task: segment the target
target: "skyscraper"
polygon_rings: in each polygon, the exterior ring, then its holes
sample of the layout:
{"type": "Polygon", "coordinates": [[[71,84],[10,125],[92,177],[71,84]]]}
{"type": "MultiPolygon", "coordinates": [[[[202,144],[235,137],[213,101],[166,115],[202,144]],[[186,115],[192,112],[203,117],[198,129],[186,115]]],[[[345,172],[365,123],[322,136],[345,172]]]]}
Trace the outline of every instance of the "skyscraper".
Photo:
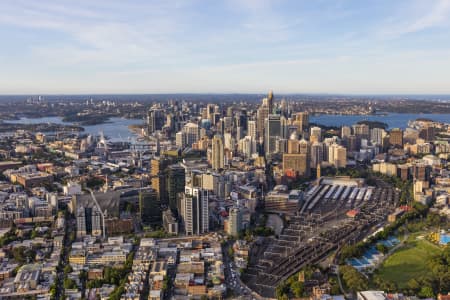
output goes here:
{"type": "Polygon", "coordinates": [[[189,147],[191,147],[193,143],[197,142],[199,138],[199,128],[198,124],[197,124],[190,122],[183,127],[183,131],[185,135],[185,145],[189,147]]]}
{"type": "Polygon", "coordinates": [[[297,127],[297,131],[300,133],[301,133],[307,129],[309,125],[309,113],[307,112],[298,112],[295,116],[294,125],[298,126],[297,127]]]}
{"type": "Polygon", "coordinates": [[[322,132],[320,127],[311,127],[310,130],[310,141],[313,142],[321,142],[321,134],[322,132]]]}
{"type": "Polygon", "coordinates": [[[221,136],[216,134],[213,138],[212,143],[212,155],[211,164],[213,169],[216,170],[223,169],[224,167],[224,144],[221,136]]]}
{"type": "Polygon", "coordinates": [[[272,90],[270,90],[268,94],[267,101],[269,112],[269,114],[272,114],[273,112],[274,107],[273,105],[274,95],[272,90]]]}
{"type": "Polygon", "coordinates": [[[198,235],[206,233],[209,231],[209,212],[208,205],[209,195],[207,190],[201,188],[186,186],[185,188],[185,192],[182,196],[181,201],[181,208],[182,218],[184,225],[186,235],[198,235]]]}
{"type": "Polygon", "coordinates": [[[241,230],[242,228],[242,215],[240,210],[238,207],[234,207],[230,209],[229,215],[229,219],[228,234],[233,236],[237,236],[241,230]]]}
{"type": "Polygon", "coordinates": [[[168,198],[169,207],[173,212],[177,210],[177,194],[184,192],[185,180],[185,170],[179,163],[174,165],[170,165],[167,169],[166,178],[168,198]]]}
{"type": "Polygon", "coordinates": [[[276,152],[276,143],[277,139],[281,136],[281,128],[280,115],[270,114],[266,120],[265,133],[265,137],[264,141],[265,149],[266,156],[270,156],[272,154],[276,152]]]}
{"type": "Polygon", "coordinates": [[[147,129],[148,135],[152,135],[155,131],[160,130],[163,128],[165,121],[166,116],[165,115],[163,110],[158,108],[152,108],[148,111],[147,120],[147,129]]]}
{"type": "Polygon", "coordinates": [[[257,132],[257,138],[262,139],[260,138],[264,138],[265,126],[265,120],[268,118],[269,114],[269,109],[267,104],[265,103],[263,103],[259,108],[257,111],[257,122],[256,126],[257,132]]]}
{"type": "Polygon", "coordinates": [[[156,191],[152,189],[147,189],[139,192],[139,210],[141,219],[144,224],[155,225],[160,225],[162,218],[162,213],[158,199],[156,191]]]}
{"type": "Polygon", "coordinates": [[[316,142],[311,145],[311,163],[310,167],[313,168],[317,167],[323,160],[323,144],[318,142],[316,142]]]}
{"type": "Polygon", "coordinates": [[[403,131],[399,128],[395,128],[390,131],[389,143],[391,146],[398,147],[403,147],[403,131]]]}
{"type": "Polygon", "coordinates": [[[248,123],[248,130],[247,128],[248,134],[246,135],[251,136],[256,142],[257,136],[257,132],[256,121],[252,120],[249,120],[248,123]]]}

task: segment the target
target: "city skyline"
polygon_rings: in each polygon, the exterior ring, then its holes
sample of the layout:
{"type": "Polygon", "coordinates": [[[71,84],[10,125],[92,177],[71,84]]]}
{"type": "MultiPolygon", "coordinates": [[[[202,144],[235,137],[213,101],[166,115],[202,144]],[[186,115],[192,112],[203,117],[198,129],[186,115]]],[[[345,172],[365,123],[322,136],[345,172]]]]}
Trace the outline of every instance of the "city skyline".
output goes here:
{"type": "Polygon", "coordinates": [[[313,3],[305,1],[243,1],[231,0],[211,3],[199,1],[184,1],[167,3],[163,1],[136,1],[124,3],[116,1],[81,1],[74,4],[70,2],[33,1],[1,2],[0,7],[3,13],[0,17],[0,36],[4,42],[0,52],[0,61],[3,71],[0,77],[0,94],[69,94],[188,93],[261,93],[271,87],[278,94],[298,94],[450,94],[449,76],[450,72],[450,1],[320,1],[313,3]]]}

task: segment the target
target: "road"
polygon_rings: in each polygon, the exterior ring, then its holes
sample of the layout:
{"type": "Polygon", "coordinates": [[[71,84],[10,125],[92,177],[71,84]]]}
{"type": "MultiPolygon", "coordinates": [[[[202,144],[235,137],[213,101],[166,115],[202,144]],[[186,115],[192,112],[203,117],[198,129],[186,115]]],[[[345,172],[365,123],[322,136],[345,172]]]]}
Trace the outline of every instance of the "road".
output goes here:
{"type": "Polygon", "coordinates": [[[267,298],[262,297],[253,291],[242,282],[240,277],[239,270],[232,259],[231,260],[228,254],[228,249],[232,246],[232,242],[227,242],[223,247],[223,255],[225,278],[226,287],[232,291],[234,295],[233,299],[243,299],[262,300],[267,298]]]}

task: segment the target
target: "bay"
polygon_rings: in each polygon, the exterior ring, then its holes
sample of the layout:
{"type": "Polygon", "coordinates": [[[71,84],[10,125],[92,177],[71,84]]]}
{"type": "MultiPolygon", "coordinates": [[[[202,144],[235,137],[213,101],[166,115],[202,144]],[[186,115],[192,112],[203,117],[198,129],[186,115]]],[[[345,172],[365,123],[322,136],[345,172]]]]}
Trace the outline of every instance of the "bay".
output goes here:
{"type": "MultiPolygon", "coordinates": [[[[106,122],[101,124],[82,126],[85,130],[84,130],[83,134],[90,134],[94,136],[98,136],[102,132],[109,140],[114,141],[125,141],[135,136],[128,128],[129,125],[141,125],[145,122],[140,119],[131,119],[119,118],[115,117],[110,119],[106,122]]],[[[33,124],[43,123],[68,124],[74,124],[69,122],[63,122],[61,117],[44,117],[42,118],[22,118],[18,120],[8,120],[3,122],[8,123],[33,124]]]]}
{"type": "Polygon", "coordinates": [[[359,121],[367,120],[372,121],[378,121],[386,123],[390,129],[395,128],[399,128],[404,129],[408,127],[408,122],[413,121],[419,118],[431,119],[433,121],[450,123],[450,114],[411,114],[407,113],[403,114],[397,113],[387,113],[384,115],[333,115],[329,114],[315,115],[311,115],[309,121],[320,125],[329,126],[341,127],[342,126],[350,126],[357,123],[359,121]]]}

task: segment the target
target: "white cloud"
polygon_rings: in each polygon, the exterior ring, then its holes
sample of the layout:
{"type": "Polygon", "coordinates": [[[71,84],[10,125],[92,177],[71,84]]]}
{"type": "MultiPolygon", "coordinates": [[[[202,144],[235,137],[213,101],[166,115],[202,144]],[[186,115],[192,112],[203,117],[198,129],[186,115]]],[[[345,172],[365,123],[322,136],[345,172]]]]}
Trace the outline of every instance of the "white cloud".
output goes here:
{"type": "Polygon", "coordinates": [[[416,6],[411,9],[408,9],[402,6],[400,16],[394,17],[378,31],[378,36],[385,38],[396,38],[406,34],[418,32],[436,27],[448,27],[450,24],[450,0],[429,0],[422,2],[416,2],[416,6]]]}

